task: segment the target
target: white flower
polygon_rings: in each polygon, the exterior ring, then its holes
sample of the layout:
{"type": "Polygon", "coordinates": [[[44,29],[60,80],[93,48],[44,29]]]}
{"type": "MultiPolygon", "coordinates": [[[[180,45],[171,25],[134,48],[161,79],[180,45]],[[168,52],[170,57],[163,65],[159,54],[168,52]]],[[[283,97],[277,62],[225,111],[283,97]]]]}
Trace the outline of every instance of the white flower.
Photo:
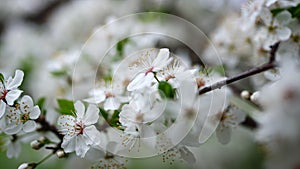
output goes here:
{"type": "Polygon", "coordinates": [[[255,38],[255,40],[259,42],[262,41],[264,42],[263,47],[264,49],[269,50],[271,45],[272,45],[279,41],[284,41],[288,39],[291,35],[291,30],[286,26],[291,20],[291,15],[288,11],[284,11],[280,13],[274,18],[273,18],[272,14],[269,9],[265,8],[264,8],[261,13],[261,18],[263,21],[265,25],[259,30],[255,38]]]}
{"type": "Polygon", "coordinates": [[[154,81],[154,73],[155,73],[161,70],[167,66],[172,60],[172,58],[168,58],[170,54],[169,49],[163,48],[164,49],[160,49],[160,50],[156,57],[154,58],[148,53],[145,54],[144,57],[139,58],[138,62],[136,64],[137,71],[139,74],[131,81],[127,87],[128,92],[129,91],[140,90],[145,88],[146,87],[150,87],[152,82],[154,81]]]}
{"type": "Polygon", "coordinates": [[[290,59],[284,58],[281,63],[280,71],[281,79],[275,82],[270,85],[266,85],[262,90],[259,98],[260,104],[263,108],[263,113],[258,117],[259,127],[256,134],[256,137],[259,142],[264,144],[268,152],[269,152],[267,162],[268,168],[297,168],[299,165],[299,158],[298,154],[300,153],[300,132],[299,134],[300,127],[299,123],[300,115],[299,113],[300,107],[299,103],[300,99],[300,93],[299,82],[300,84],[299,66],[294,59],[290,59]]]}
{"type": "Polygon", "coordinates": [[[24,73],[20,70],[16,70],[14,78],[10,77],[6,80],[2,82],[0,82],[0,118],[4,115],[6,107],[6,104],[10,105],[10,106],[14,104],[14,101],[18,99],[22,92],[22,91],[17,88],[22,84],[24,73]]]}
{"type": "MultiPolygon", "coordinates": [[[[237,125],[245,120],[245,113],[241,111],[233,110],[225,110],[225,111],[220,113],[221,117],[220,122],[216,130],[216,134],[218,139],[220,143],[225,144],[229,143],[231,135],[232,129],[232,128],[237,127],[237,125]]],[[[227,108],[230,109],[230,107],[227,108]]]]}
{"type": "Polygon", "coordinates": [[[242,30],[249,30],[249,28],[253,28],[254,25],[258,16],[259,16],[262,10],[263,6],[265,2],[265,0],[249,0],[242,6],[241,11],[242,17],[242,21],[243,25],[241,25],[242,30]]]}
{"type": "Polygon", "coordinates": [[[172,86],[174,88],[178,88],[180,84],[182,81],[190,79],[191,81],[193,78],[193,72],[196,72],[193,70],[186,69],[186,68],[183,64],[179,59],[174,59],[166,68],[159,72],[160,73],[159,75],[163,77],[164,80],[169,82],[172,86]]]}
{"type": "Polygon", "coordinates": [[[101,84],[101,86],[100,88],[96,88],[90,91],[89,94],[91,97],[84,100],[85,101],[89,103],[98,104],[104,102],[104,110],[118,110],[121,104],[128,101],[128,98],[120,95],[123,93],[123,89],[120,87],[116,87],[110,84],[101,84]]]}
{"type": "Polygon", "coordinates": [[[41,112],[40,111],[39,107],[33,105],[33,101],[31,97],[27,95],[26,95],[22,97],[20,104],[15,107],[9,107],[9,108],[6,115],[7,123],[8,123],[6,128],[5,131],[6,134],[15,134],[19,132],[23,129],[23,131],[27,133],[30,132],[34,131],[36,128],[36,124],[35,120],[39,117],[41,112]]]}
{"type": "Polygon", "coordinates": [[[100,144],[99,134],[100,133],[93,124],[97,123],[99,116],[99,109],[94,105],[90,104],[85,113],[85,106],[81,101],[77,101],[74,105],[76,113],[76,117],[69,115],[64,115],[59,117],[58,121],[59,131],[64,135],[63,142],[61,146],[65,152],[69,153],[75,151],[77,156],[84,157],[86,153],[92,145],[96,145],[100,144]]]}
{"type": "Polygon", "coordinates": [[[146,123],[150,123],[155,121],[163,112],[164,106],[164,104],[160,102],[156,102],[152,103],[149,101],[144,101],[144,103],[139,100],[140,101],[133,101],[129,104],[123,106],[119,116],[120,116],[120,122],[125,128],[124,133],[136,136],[141,136],[146,134],[147,133],[143,133],[143,131],[146,125],[146,123]]]}

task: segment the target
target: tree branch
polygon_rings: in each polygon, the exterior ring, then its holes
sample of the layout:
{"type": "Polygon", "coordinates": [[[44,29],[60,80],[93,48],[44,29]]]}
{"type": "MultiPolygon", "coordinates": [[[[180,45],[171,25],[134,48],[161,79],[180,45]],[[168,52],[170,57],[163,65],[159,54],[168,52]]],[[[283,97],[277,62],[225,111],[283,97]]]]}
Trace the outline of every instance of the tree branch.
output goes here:
{"type": "Polygon", "coordinates": [[[276,53],[276,52],[278,49],[280,42],[278,42],[271,46],[270,57],[269,62],[262,65],[258,67],[256,67],[241,73],[235,76],[227,78],[226,79],[215,83],[209,86],[207,86],[199,90],[199,95],[209,92],[215,89],[220,88],[224,86],[232,83],[246,78],[257,74],[268,70],[277,67],[277,65],[275,61],[276,53]]]}
{"type": "Polygon", "coordinates": [[[45,116],[42,115],[35,121],[41,124],[41,128],[37,129],[37,131],[50,131],[55,134],[58,138],[62,140],[63,136],[63,135],[60,134],[58,130],[55,126],[50,124],[46,121],[45,116]]]}

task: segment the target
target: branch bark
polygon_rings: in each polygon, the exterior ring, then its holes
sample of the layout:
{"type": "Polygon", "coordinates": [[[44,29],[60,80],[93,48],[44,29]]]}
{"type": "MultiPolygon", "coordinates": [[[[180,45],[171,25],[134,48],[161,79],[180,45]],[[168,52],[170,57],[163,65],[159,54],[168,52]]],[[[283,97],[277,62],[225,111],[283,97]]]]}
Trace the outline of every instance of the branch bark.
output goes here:
{"type": "Polygon", "coordinates": [[[200,89],[198,94],[201,95],[216,89],[220,88],[224,86],[235,82],[246,78],[260,73],[274,68],[277,67],[277,64],[275,60],[276,54],[276,52],[278,49],[280,42],[278,42],[271,46],[270,57],[269,62],[262,65],[258,67],[256,67],[241,73],[235,76],[227,78],[221,81],[215,83],[209,86],[203,87],[205,88],[200,89]]]}

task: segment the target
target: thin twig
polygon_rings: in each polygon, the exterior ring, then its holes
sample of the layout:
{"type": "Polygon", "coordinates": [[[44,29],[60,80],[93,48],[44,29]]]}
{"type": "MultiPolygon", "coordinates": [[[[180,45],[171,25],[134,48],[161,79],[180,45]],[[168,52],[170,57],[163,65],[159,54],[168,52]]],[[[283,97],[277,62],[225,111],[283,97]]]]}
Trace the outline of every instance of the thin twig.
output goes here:
{"type": "Polygon", "coordinates": [[[63,135],[60,134],[57,128],[53,125],[52,125],[48,122],[46,120],[44,115],[42,115],[35,121],[41,124],[41,128],[38,129],[38,131],[50,131],[55,134],[58,138],[62,140],[63,136],[63,135]]]}
{"type": "Polygon", "coordinates": [[[271,45],[270,58],[269,62],[258,67],[253,68],[237,75],[232,77],[230,77],[215,83],[209,86],[207,86],[199,90],[199,95],[212,91],[212,90],[220,88],[224,86],[232,83],[246,78],[257,74],[268,70],[277,67],[277,65],[275,61],[276,53],[277,49],[278,51],[279,43],[281,42],[278,42],[272,46],[271,45]]]}
{"type": "Polygon", "coordinates": [[[271,48],[270,55],[269,63],[271,63],[275,62],[276,58],[274,57],[276,57],[276,53],[279,47],[280,41],[276,43],[269,48],[271,48]]]}

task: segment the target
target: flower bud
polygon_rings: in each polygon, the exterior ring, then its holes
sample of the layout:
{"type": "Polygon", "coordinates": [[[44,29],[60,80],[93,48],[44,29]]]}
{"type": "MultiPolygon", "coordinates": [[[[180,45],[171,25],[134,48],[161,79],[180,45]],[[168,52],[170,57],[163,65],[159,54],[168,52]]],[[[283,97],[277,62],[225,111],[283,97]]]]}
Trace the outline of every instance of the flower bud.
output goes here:
{"type": "Polygon", "coordinates": [[[25,163],[21,164],[18,168],[19,169],[33,169],[37,166],[36,165],[35,163],[25,163]]]}
{"type": "Polygon", "coordinates": [[[249,99],[250,97],[250,92],[246,90],[245,90],[240,93],[242,94],[240,94],[243,99],[249,99]]]}
{"type": "Polygon", "coordinates": [[[65,157],[66,154],[65,153],[63,150],[58,150],[56,153],[56,154],[58,158],[62,158],[65,157]]]}
{"type": "Polygon", "coordinates": [[[30,145],[33,149],[38,150],[44,146],[45,145],[37,140],[35,140],[31,142],[30,145]]]}
{"type": "Polygon", "coordinates": [[[260,95],[260,93],[261,92],[257,91],[255,92],[250,96],[250,100],[255,103],[258,103],[260,95]]]}
{"type": "Polygon", "coordinates": [[[39,138],[38,141],[42,143],[44,143],[48,141],[49,140],[45,137],[43,136],[39,138]]]}

